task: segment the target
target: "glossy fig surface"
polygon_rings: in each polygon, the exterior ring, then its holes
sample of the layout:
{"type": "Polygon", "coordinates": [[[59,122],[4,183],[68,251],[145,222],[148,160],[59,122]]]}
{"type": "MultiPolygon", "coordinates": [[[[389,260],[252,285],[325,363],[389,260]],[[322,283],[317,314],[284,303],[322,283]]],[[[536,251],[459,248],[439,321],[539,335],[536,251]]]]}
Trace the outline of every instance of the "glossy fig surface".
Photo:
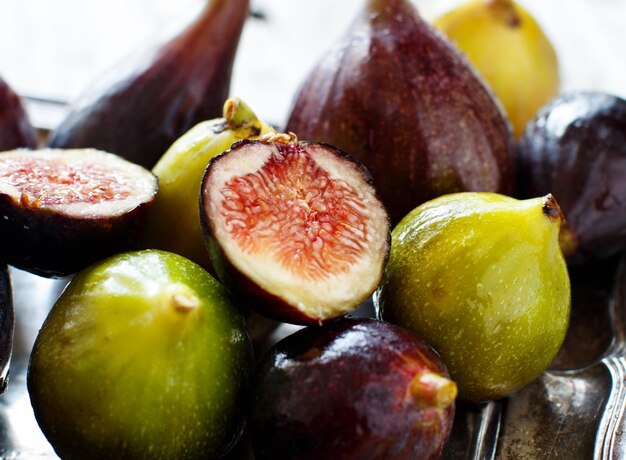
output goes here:
{"type": "Polygon", "coordinates": [[[302,139],[329,143],[348,152],[367,167],[394,224],[418,204],[445,193],[471,191],[512,192],[514,179],[514,157],[510,129],[500,109],[489,91],[456,49],[419,16],[413,5],[407,0],[367,0],[364,7],[342,39],[319,61],[299,91],[287,123],[287,129],[295,133],[302,139]]]}
{"type": "Polygon", "coordinates": [[[15,320],[12,293],[11,282],[6,264],[0,262],[0,393],[6,389],[8,383],[9,373],[9,369],[13,347],[14,325],[15,320]]]}
{"type": "Polygon", "coordinates": [[[158,189],[157,179],[150,171],[110,153],[89,149],[75,150],[47,149],[34,151],[18,150],[0,153],[0,254],[10,265],[42,276],[61,277],[74,273],[99,259],[130,248],[137,243],[145,225],[148,213],[158,189]]]}
{"type": "Polygon", "coordinates": [[[539,376],[548,366],[559,350],[568,328],[570,312],[570,283],[567,269],[558,241],[559,230],[563,217],[553,196],[519,201],[499,194],[468,192],[443,196],[423,204],[407,215],[392,232],[392,248],[386,272],[375,298],[381,317],[409,329],[432,345],[441,355],[458,387],[460,400],[481,401],[500,398],[510,395],[539,376]]]}
{"type": "Polygon", "coordinates": [[[78,100],[69,114],[52,135],[49,145],[55,148],[95,148],[111,152],[151,169],[174,141],[199,122],[220,116],[223,103],[228,96],[232,67],[242,28],[248,14],[249,0],[210,0],[196,21],[171,40],[149,52],[142,52],[134,59],[129,58],[124,68],[115,69],[78,100]]]}
{"type": "Polygon", "coordinates": [[[556,53],[550,41],[532,15],[516,2],[509,0],[469,0],[441,16],[433,23],[464,53],[486,81],[501,103],[512,125],[516,138],[520,136],[526,125],[536,114],[541,107],[558,94],[560,86],[559,64],[556,53]]]}
{"type": "Polygon", "coordinates": [[[28,369],[27,383],[32,406],[39,426],[60,457],[66,459],[190,459],[219,458],[233,446],[243,430],[245,393],[252,366],[251,346],[245,330],[244,320],[224,287],[199,266],[175,254],[154,249],[120,254],[93,265],[76,275],[51,310],[35,341],[28,369]]]}
{"type": "Polygon", "coordinates": [[[570,263],[583,263],[592,259],[605,258],[626,248],[626,100],[616,96],[599,92],[573,92],[559,96],[542,108],[536,118],[529,123],[518,147],[521,195],[525,197],[548,192],[556,195],[567,219],[567,224],[561,231],[561,243],[570,263]]]}
{"type": "Polygon", "coordinates": [[[249,425],[256,460],[293,459],[380,460],[384,459],[405,460],[439,458],[450,432],[454,415],[456,388],[439,357],[430,347],[406,330],[388,323],[367,318],[345,318],[320,326],[310,326],[280,341],[263,358],[256,368],[251,389],[249,425]]]}
{"type": "Polygon", "coordinates": [[[388,255],[390,228],[387,214],[377,195],[367,171],[344,152],[326,144],[302,143],[284,134],[279,134],[257,141],[241,141],[209,163],[202,182],[200,212],[211,261],[218,276],[244,304],[276,320],[298,324],[314,324],[340,316],[356,308],[370,296],[379,284],[388,255]]]}
{"type": "Polygon", "coordinates": [[[159,191],[147,223],[142,244],[146,247],[162,249],[182,255],[194,261],[207,269],[211,267],[200,224],[199,203],[201,183],[205,170],[210,159],[227,150],[237,141],[249,138],[255,138],[273,131],[269,126],[259,119],[244,101],[232,97],[225,102],[222,117],[201,122],[186,133],[174,143],[157,163],[151,171],[159,178],[159,191]]]}
{"type": "Polygon", "coordinates": [[[37,133],[31,124],[21,99],[9,85],[0,77],[0,151],[11,150],[22,147],[27,148],[35,148],[37,144],[37,133]]]}

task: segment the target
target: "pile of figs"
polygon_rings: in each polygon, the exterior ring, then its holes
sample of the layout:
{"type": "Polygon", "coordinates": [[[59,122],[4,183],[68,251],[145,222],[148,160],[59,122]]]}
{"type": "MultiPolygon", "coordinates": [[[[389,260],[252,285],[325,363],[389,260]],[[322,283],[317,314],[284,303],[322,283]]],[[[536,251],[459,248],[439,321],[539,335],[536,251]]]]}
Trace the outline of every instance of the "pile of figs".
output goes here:
{"type": "Polygon", "coordinates": [[[435,459],[443,456],[454,422],[457,400],[470,404],[509,397],[540,376],[555,358],[568,332],[571,300],[570,267],[602,262],[626,247],[626,100],[596,91],[558,94],[558,67],[555,52],[531,16],[512,1],[475,0],[438,20],[437,29],[422,18],[409,0],[365,0],[349,29],[313,68],[298,91],[283,131],[264,122],[242,99],[228,96],[233,61],[249,9],[249,0],[210,0],[195,22],[171,40],[142,55],[83,95],[44,146],[39,144],[19,97],[0,79],[0,386],[6,388],[12,347],[14,314],[8,265],[37,275],[69,281],[38,333],[28,367],[27,385],[36,420],[57,454],[64,459],[197,459],[241,455],[242,439],[247,439],[256,459],[435,459]],[[501,44],[536,65],[515,83],[500,54],[486,54],[485,35],[491,30],[501,44]],[[276,332],[287,323],[301,329],[286,336],[276,332]],[[512,96],[519,82],[524,101],[512,96]]]}

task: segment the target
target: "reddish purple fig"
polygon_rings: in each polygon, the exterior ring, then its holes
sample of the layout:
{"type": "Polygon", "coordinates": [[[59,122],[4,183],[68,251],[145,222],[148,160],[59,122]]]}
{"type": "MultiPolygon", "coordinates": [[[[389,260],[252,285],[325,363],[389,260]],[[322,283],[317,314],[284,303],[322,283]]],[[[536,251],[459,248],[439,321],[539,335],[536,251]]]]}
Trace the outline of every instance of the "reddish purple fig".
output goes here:
{"type": "Polygon", "coordinates": [[[49,146],[57,148],[74,148],[91,147],[115,153],[135,163],[151,168],[174,141],[200,121],[220,116],[224,102],[228,96],[232,67],[242,29],[249,12],[249,0],[210,0],[196,21],[171,40],[147,53],[143,52],[124,69],[116,69],[77,102],[68,116],[52,135],[49,146]]]}
{"type": "Polygon", "coordinates": [[[218,276],[244,304],[276,320],[298,324],[314,324],[340,316],[356,308],[372,294],[381,280],[389,250],[390,228],[387,214],[376,194],[367,171],[345,153],[329,145],[301,143],[283,134],[257,141],[240,141],[225,153],[211,160],[205,173],[201,190],[201,217],[212,264],[218,276]]]}
{"type": "Polygon", "coordinates": [[[67,150],[53,149],[29,151],[20,149],[0,153],[0,254],[4,261],[16,267],[42,276],[61,277],[74,273],[100,259],[132,248],[139,241],[158,188],[157,178],[149,171],[110,153],[94,150],[67,150]]]}
{"type": "Polygon", "coordinates": [[[21,147],[30,148],[35,148],[37,144],[37,134],[29,120],[21,99],[4,80],[0,77],[0,151],[16,149],[21,147]]]}
{"type": "Polygon", "coordinates": [[[305,81],[296,99],[286,127],[303,139],[329,143],[350,153],[368,168],[394,224],[419,204],[442,194],[464,191],[489,191],[507,194],[513,190],[514,162],[511,131],[503,114],[490,92],[467,62],[451,44],[419,17],[418,12],[408,0],[368,0],[344,37],[325,55],[305,81]]]}
{"type": "Polygon", "coordinates": [[[382,321],[366,318],[344,318],[321,326],[310,326],[280,341],[260,360],[253,377],[248,421],[256,460],[316,460],[323,459],[346,460],[406,460],[439,458],[451,430],[455,407],[456,386],[439,357],[430,347],[406,330],[382,321]]]}
{"type": "Polygon", "coordinates": [[[581,263],[610,256],[626,249],[626,100],[613,95],[597,92],[575,92],[558,96],[540,110],[536,118],[528,124],[518,146],[521,195],[528,196],[549,192],[557,197],[568,223],[561,229],[560,243],[569,263],[581,263]]]}

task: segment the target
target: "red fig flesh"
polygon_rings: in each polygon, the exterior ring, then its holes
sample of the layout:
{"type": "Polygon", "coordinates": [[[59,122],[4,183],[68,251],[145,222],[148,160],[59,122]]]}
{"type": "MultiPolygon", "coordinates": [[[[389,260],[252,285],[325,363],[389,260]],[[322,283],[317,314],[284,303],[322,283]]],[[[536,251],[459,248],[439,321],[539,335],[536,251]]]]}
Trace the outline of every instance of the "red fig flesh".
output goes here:
{"type": "Polygon", "coordinates": [[[328,145],[275,141],[243,141],[234,145],[232,149],[211,161],[203,180],[201,213],[212,262],[219,276],[235,294],[247,299],[250,307],[278,320],[303,324],[319,322],[345,313],[355,308],[371,294],[380,281],[389,248],[389,223],[385,210],[377,198],[366,171],[344,153],[328,145]]]}
{"type": "Polygon", "coordinates": [[[369,0],[345,36],[326,54],[307,78],[296,98],[286,127],[303,139],[330,143],[350,153],[368,168],[393,223],[397,223],[402,217],[419,204],[442,194],[463,191],[495,191],[507,194],[513,190],[513,152],[510,128],[491,94],[470,66],[448,42],[421,19],[408,0],[369,0]]]}

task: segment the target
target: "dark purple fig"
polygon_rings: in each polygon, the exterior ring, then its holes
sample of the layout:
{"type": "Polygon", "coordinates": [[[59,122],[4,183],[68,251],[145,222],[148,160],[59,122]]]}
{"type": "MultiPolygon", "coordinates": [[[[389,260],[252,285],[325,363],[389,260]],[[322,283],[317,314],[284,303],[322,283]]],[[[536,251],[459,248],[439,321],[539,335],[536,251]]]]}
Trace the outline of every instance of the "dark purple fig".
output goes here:
{"type": "Polygon", "coordinates": [[[407,0],[368,0],[346,35],[325,55],[305,81],[295,101],[286,127],[303,139],[330,143],[352,154],[368,168],[394,224],[419,204],[442,194],[464,191],[489,191],[507,194],[513,190],[514,160],[510,128],[494,98],[475,72],[452,45],[420,18],[412,4],[407,0]]]}
{"type": "Polygon", "coordinates": [[[298,324],[313,324],[340,316],[356,308],[371,295],[380,282],[389,251],[390,227],[386,211],[377,197],[366,170],[343,152],[329,145],[300,143],[286,135],[278,134],[260,141],[241,141],[209,163],[202,183],[200,216],[212,264],[218,276],[244,304],[276,320],[298,324]]]}
{"type": "Polygon", "coordinates": [[[249,426],[256,460],[305,460],[332,459],[336,460],[431,459],[439,458],[449,435],[454,415],[456,388],[439,356],[425,343],[404,329],[385,322],[367,318],[343,318],[320,327],[312,326],[299,331],[276,344],[259,362],[252,382],[249,415],[249,426]]]}
{"type": "Polygon", "coordinates": [[[42,276],[59,277],[71,274],[102,258],[130,248],[139,240],[158,187],[156,176],[147,170],[112,154],[94,150],[50,150],[35,151],[19,150],[0,153],[0,254],[10,265],[42,276]]]}
{"type": "Polygon", "coordinates": [[[528,124],[518,146],[520,195],[527,196],[549,192],[556,196],[567,219],[567,225],[561,229],[560,240],[562,248],[569,262],[574,264],[607,257],[626,248],[626,100],[599,92],[575,92],[559,96],[540,110],[536,118],[528,124]]]}
{"type": "Polygon", "coordinates": [[[35,148],[37,144],[37,135],[35,130],[30,123],[26,112],[20,98],[4,80],[0,77],[0,151],[16,149],[22,147],[31,148],[35,148]]]}
{"type": "Polygon", "coordinates": [[[143,52],[124,69],[117,69],[78,100],[70,113],[53,134],[49,146],[57,148],[74,148],[91,147],[115,153],[138,164],[151,168],[174,141],[200,121],[220,116],[224,102],[228,96],[232,67],[241,32],[249,9],[249,0],[210,0],[198,19],[171,40],[147,53],[143,52]]]}
{"type": "Polygon", "coordinates": [[[11,284],[6,264],[1,263],[0,266],[0,393],[6,389],[8,383],[9,369],[13,346],[14,322],[14,310],[13,306],[11,284]]]}

